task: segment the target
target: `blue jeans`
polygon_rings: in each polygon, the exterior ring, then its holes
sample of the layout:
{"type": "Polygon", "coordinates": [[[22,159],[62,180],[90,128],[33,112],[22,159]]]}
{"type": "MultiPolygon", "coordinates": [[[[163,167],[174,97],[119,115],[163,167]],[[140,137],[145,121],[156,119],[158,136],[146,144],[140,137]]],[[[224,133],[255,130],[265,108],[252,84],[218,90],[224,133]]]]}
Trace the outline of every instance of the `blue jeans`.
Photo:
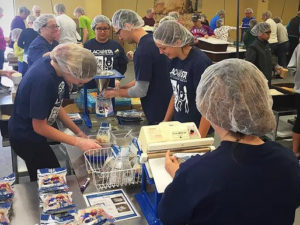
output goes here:
{"type": "Polygon", "coordinates": [[[0,69],[3,69],[4,59],[4,50],[0,50],[0,69]]]}
{"type": "Polygon", "coordinates": [[[18,72],[20,73],[24,72],[22,71],[23,69],[23,62],[18,61],[18,72]]]}

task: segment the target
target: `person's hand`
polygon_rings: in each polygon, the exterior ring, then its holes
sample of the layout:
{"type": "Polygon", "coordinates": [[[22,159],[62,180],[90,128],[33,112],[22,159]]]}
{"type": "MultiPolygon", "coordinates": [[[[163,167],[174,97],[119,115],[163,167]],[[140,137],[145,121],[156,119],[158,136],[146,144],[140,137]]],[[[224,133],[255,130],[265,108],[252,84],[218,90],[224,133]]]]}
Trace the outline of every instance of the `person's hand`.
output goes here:
{"type": "Polygon", "coordinates": [[[1,73],[1,75],[5,76],[9,78],[11,78],[13,73],[17,73],[17,71],[13,70],[2,70],[1,73]]]}
{"type": "Polygon", "coordinates": [[[115,89],[120,89],[120,80],[116,79],[115,80],[115,89]]]}
{"type": "Polygon", "coordinates": [[[92,149],[97,149],[101,148],[101,147],[98,142],[97,140],[93,139],[89,139],[78,137],[76,137],[76,141],[75,146],[79,148],[84,152],[92,149]]]}
{"type": "Polygon", "coordinates": [[[132,51],[128,51],[126,55],[129,60],[133,60],[134,52],[132,51]]]}
{"type": "Polygon", "coordinates": [[[113,89],[107,89],[103,90],[102,94],[104,98],[113,98],[117,96],[117,90],[113,89]]]}
{"type": "Polygon", "coordinates": [[[83,131],[79,130],[81,131],[77,133],[76,136],[79,137],[84,138],[88,138],[87,135],[85,135],[83,131]]]}
{"type": "Polygon", "coordinates": [[[279,66],[276,66],[275,69],[276,74],[281,74],[283,71],[283,67],[279,66]]]}
{"type": "Polygon", "coordinates": [[[165,168],[170,175],[174,178],[176,172],[179,168],[179,163],[178,159],[174,156],[170,156],[170,151],[169,149],[166,153],[165,158],[165,168]]]}
{"type": "Polygon", "coordinates": [[[204,35],[204,38],[208,39],[210,37],[208,35],[204,35]]]}

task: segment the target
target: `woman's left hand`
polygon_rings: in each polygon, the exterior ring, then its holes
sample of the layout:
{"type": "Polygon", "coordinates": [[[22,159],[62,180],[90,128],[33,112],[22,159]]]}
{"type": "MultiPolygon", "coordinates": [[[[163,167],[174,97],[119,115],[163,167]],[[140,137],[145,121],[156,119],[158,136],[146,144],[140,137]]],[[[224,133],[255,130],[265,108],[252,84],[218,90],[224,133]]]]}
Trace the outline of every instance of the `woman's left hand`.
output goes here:
{"type": "Polygon", "coordinates": [[[174,178],[176,172],[179,168],[180,163],[179,163],[178,159],[174,156],[170,156],[170,151],[169,149],[166,153],[165,158],[165,168],[170,175],[174,178]]]}

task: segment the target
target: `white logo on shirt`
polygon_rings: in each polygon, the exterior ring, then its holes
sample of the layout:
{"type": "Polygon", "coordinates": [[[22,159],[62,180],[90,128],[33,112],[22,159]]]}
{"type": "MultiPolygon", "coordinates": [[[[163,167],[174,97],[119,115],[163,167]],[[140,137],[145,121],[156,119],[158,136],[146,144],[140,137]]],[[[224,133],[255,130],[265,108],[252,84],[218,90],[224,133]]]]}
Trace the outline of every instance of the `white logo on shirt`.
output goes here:
{"type": "Polygon", "coordinates": [[[92,52],[95,56],[106,55],[113,55],[114,54],[112,50],[110,49],[103,49],[101,50],[93,50],[92,52]]]}
{"type": "Polygon", "coordinates": [[[113,68],[113,64],[114,58],[109,56],[94,56],[96,57],[97,65],[97,73],[101,73],[101,71],[106,70],[112,70],[113,68]]]}
{"type": "Polygon", "coordinates": [[[57,98],[53,108],[52,109],[50,114],[48,118],[48,124],[51,125],[55,122],[59,113],[63,98],[65,87],[65,82],[63,81],[59,84],[58,89],[58,98],[57,98]]]}
{"type": "Polygon", "coordinates": [[[183,90],[180,90],[180,85],[176,83],[178,82],[175,80],[171,79],[172,86],[173,90],[174,98],[174,107],[177,113],[182,111],[183,104],[184,106],[185,113],[189,113],[189,107],[188,103],[187,90],[186,86],[183,86],[183,90]]]}
{"type": "Polygon", "coordinates": [[[170,73],[170,77],[183,82],[187,82],[187,78],[188,72],[184,71],[180,69],[173,68],[171,72],[170,73]]]}

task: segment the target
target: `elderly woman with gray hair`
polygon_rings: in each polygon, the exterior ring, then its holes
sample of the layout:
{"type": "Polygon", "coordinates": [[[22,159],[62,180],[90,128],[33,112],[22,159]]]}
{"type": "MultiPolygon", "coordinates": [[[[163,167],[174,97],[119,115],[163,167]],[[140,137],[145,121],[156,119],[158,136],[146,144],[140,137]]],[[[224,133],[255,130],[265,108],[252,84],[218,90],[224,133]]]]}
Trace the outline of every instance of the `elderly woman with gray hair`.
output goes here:
{"type": "Polygon", "coordinates": [[[295,211],[300,203],[300,170],[298,161],[291,151],[274,142],[264,142],[260,137],[271,131],[275,128],[275,120],[272,110],[272,98],[269,93],[267,82],[263,74],[252,63],[238,59],[226,59],[211,66],[203,73],[197,89],[196,105],[201,114],[209,121],[221,139],[221,144],[217,149],[202,156],[198,155],[192,157],[183,163],[179,164],[178,160],[167,151],[165,165],[167,170],[174,179],[166,188],[158,207],[158,215],[164,225],[200,224],[205,225],[261,225],[265,224],[280,225],[292,225],[295,217],[295,211]]]}
{"type": "Polygon", "coordinates": [[[86,135],[70,119],[62,106],[65,82],[78,85],[82,85],[90,81],[96,73],[96,61],[94,56],[90,51],[72,43],[57,45],[49,55],[45,57],[41,57],[37,62],[32,65],[19,85],[14,104],[14,109],[9,124],[9,135],[12,148],[25,162],[30,176],[30,180],[33,181],[37,179],[37,169],[44,168],[54,168],[60,166],[51,148],[47,142],[47,138],[54,141],[66,143],[77,147],[83,151],[100,147],[96,140],[88,139],[86,135]],[[68,135],[51,126],[55,122],[57,118],[76,135],[68,135]]]}
{"type": "Polygon", "coordinates": [[[56,40],[58,35],[59,29],[59,27],[56,22],[54,15],[50,14],[44,14],[39,17],[34,21],[33,26],[34,30],[38,32],[40,35],[35,38],[32,42],[29,47],[28,54],[28,67],[29,67],[36,61],[47,53],[51,52],[58,44],[57,40],[56,40]]]}

